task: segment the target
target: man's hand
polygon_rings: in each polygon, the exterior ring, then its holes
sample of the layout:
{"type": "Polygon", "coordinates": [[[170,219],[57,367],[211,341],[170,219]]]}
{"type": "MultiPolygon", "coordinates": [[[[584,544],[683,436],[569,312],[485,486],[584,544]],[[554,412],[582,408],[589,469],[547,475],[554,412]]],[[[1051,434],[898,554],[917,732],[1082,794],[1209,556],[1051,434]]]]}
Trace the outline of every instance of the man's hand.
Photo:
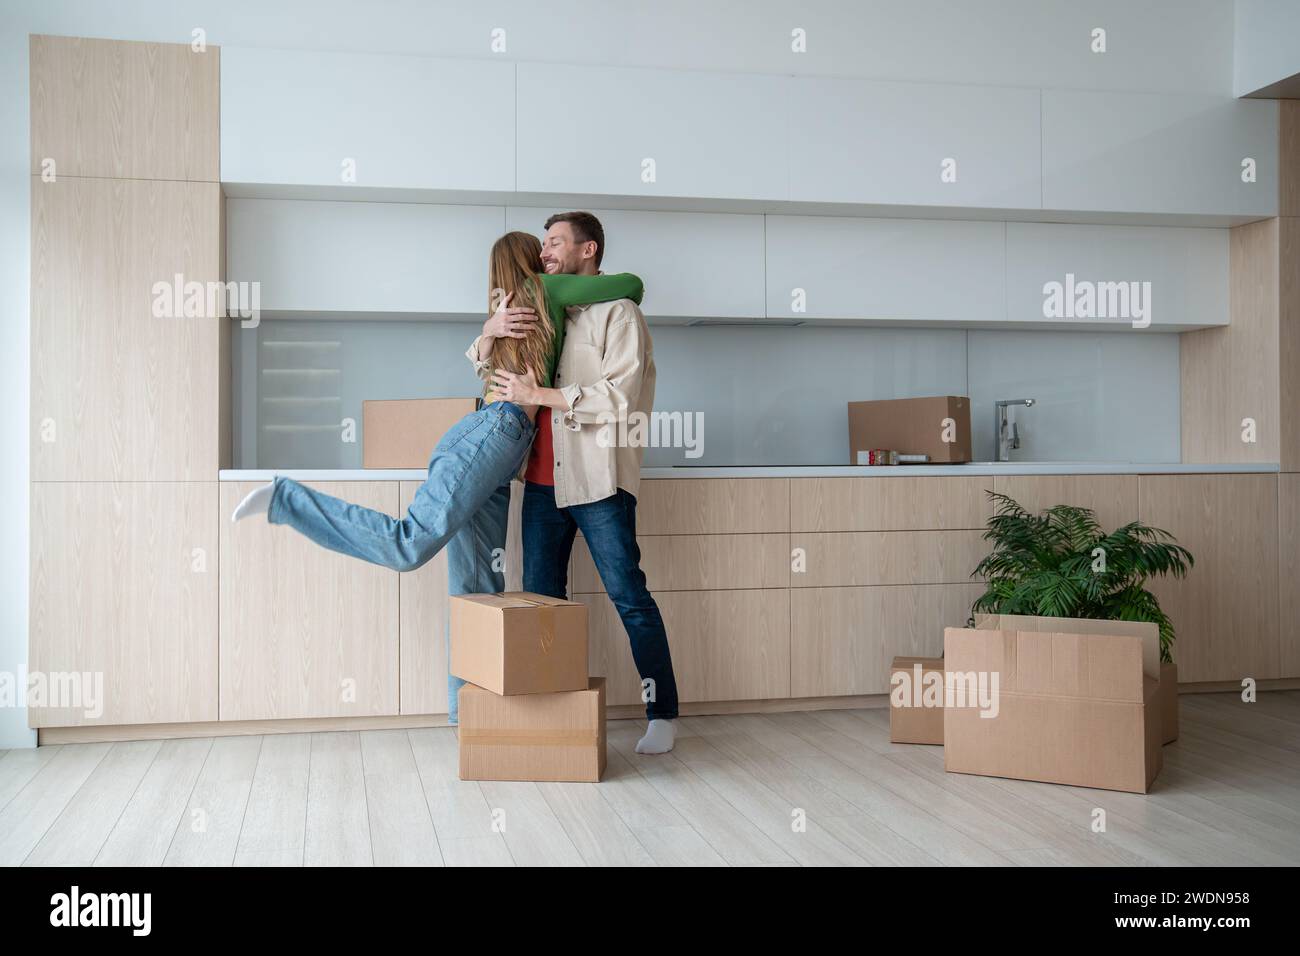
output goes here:
{"type": "Polygon", "coordinates": [[[510,293],[503,298],[497,309],[485,322],[482,331],[482,336],[489,339],[502,338],[524,338],[539,318],[534,309],[526,307],[509,307],[509,302],[514,293],[510,293]]]}
{"type": "Polygon", "coordinates": [[[538,387],[534,373],[530,371],[520,374],[498,369],[493,374],[493,390],[489,398],[495,401],[507,401],[522,405],[535,405],[542,404],[542,394],[545,390],[538,387]]]}

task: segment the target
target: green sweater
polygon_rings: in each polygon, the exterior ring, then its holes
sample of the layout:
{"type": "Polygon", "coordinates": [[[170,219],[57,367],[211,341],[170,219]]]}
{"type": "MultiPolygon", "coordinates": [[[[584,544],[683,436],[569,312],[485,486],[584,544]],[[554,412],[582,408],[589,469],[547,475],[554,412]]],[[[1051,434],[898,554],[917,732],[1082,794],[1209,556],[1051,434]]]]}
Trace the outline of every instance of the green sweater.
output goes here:
{"type": "Polygon", "coordinates": [[[540,273],[538,277],[544,287],[547,309],[554,332],[553,346],[544,380],[537,383],[542,387],[552,387],[564,341],[568,306],[581,306],[627,298],[639,304],[643,296],[643,282],[636,275],[628,273],[589,276],[568,274],[552,274],[540,273]]]}

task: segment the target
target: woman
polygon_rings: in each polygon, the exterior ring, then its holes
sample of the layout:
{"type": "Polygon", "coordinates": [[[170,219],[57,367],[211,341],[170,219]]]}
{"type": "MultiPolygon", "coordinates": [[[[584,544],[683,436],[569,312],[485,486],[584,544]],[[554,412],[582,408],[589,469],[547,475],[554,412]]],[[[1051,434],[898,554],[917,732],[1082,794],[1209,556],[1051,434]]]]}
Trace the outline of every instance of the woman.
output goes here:
{"type": "MultiPolygon", "coordinates": [[[[328,495],[283,476],[252,492],[236,507],[232,521],[263,513],[271,524],[286,524],[326,548],[401,572],[417,569],[449,544],[449,578],[451,594],[503,591],[505,582],[493,555],[504,553],[510,482],[523,467],[534,435],[537,407],[492,400],[490,382],[494,368],[533,374],[540,385],[551,387],[563,342],[567,307],[626,298],[641,302],[642,282],[632,274],[584,276],[542,274],[539,239],[524,232],[510,232],[493,244],[489,268],[490,309],[530,307],[544,317],[524,332],[508,332],[494,342],[490,367],[484,368],[486,404],[457,423],[445,434],[430,458],[427,475],[404,518],[399,519],[328,495]]],[[[456,692],[463,681],[449,678],[449,720],[456,723],[456,692]]]]}

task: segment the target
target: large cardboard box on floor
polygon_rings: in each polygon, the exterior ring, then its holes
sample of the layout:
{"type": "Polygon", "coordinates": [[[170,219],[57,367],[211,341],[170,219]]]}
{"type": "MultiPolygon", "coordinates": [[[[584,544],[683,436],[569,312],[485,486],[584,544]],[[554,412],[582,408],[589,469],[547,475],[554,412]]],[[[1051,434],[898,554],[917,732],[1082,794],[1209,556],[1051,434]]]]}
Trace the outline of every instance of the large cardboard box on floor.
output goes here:
{"type": "Polygon", "coordinates": [[[426,468],[437,443],[460,419],[476,410],[477,398],[447,398],[443,399],[382,400],[363,400],[362,418],[363,468],[426,468]]]}
{"type": "Polygon", "coordinates": [[[903,454],[928,454],[930,463],[958,463],[971,461],[970,399],[963,396],[940,396],[919,398],[848,402],[849,464],[869,464],[866,460],[859,460],[859,453],[877,449],[893,450],[903,454]]]}
{"type": "Polygon", "coordinates": [[[974,628],[946,628],[945,638],[944,758],[947,771],[1146,793],[1162,766],[1163,711],[1160,705],[1158,630],[1154,624],[990,615],[980,615],[974,628]]]}
{"type": "Polygon", "coordinates": [[[459,691],[459,775],[462,780],[554,781],[599,782],[606,765],[605,678],[596,676],[583,691],[503,697],[469,683],[459,691]]]}
{"type": "Polygon", "coordinates": [[[588,687],[588,652],[587,607],[580,603],[527,592],[513,592],[498,594],[475,594],[450,597],[450,673],[499,695],[521,695],[584,690],[588,687]]]}
{"type": "Polygon", "coordinates": [[[944,698],[944,658],[896,656],[892,661],[890,689],[890,741],[896,743],[942,745],[944,730],[943,702],[944,698]]]}

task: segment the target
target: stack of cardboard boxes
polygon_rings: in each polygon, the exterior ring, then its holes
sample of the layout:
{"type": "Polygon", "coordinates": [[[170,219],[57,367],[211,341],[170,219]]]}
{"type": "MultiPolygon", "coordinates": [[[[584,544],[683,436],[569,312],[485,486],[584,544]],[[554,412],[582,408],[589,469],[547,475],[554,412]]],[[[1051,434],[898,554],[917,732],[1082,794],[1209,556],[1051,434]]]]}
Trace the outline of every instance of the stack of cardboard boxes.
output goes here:
{"type": "Polygon", "coordinates": [[[895,658],[891,680],[891,740],[898,743],[942,744],[946,771],[1146,793],[1162,766],[1161,745],[1178,738],[1177,685],[1172,668],[1160,665],[1158,627],[1150,623],[980,614],[974,628],[946,628],[944,658],[895,658]]]}
{"type": "Polygon", "coordinates": [[[526,592],[456,596],[451,599],[451,673],[468,682],[459,692],[459,763],[461,780],[502,780],[598,782],[605,768],[605,679],[588,677],[587,607],[579,603],[526,592]]]}

